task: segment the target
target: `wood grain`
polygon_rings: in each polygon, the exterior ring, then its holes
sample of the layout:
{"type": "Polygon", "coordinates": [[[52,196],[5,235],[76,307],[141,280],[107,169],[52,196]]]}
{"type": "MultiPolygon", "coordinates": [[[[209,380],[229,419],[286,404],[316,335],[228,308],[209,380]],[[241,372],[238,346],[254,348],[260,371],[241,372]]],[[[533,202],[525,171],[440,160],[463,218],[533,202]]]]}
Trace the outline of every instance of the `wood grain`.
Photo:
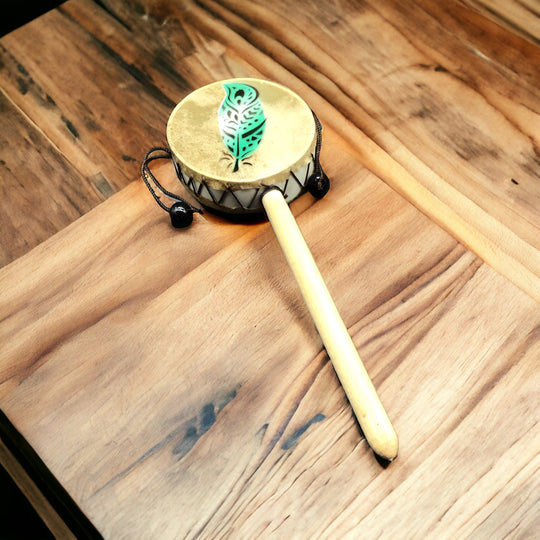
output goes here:
{"type": "MultiPolygon", "coordinates": [[[[509,109],[503,97],[510,89],[503,90],[502,100],[474,76],[461,75],[461,66],[450,65],[453,58],[469,57],[473,70],[478,62],[476,53],[470,51],[478,39],[463,43],[463,35],[450,36],[445,23],[480,29],[467,21],[470,13],[451,3],[435,13],[442,23],[429,12],[430,2],[422,9],[408,9],[405,14],[391,2],[378,3],[366,14],[364,5],[361,13],[354,59],[345,70],[339,62],[339,51],[346,57],[340,38],[317,27],[330,18],[320,3],[312,9],[289,14],[286,8],[269,8],[250,3],[248,7],[233,1],[224,2],[225,7],[210,0],[202,0],[204,7],[192,6],[188,13],[192,21],[230,46],[249,50],[249,60],[269,78],[286,78],[288,85],[299,85],[298,77],[318,92],[319,96],[302,86],[306,99],[357,150],[362,161],[391,186],[536,299],[540,299],[539,169],[537,132],[538,106],[530,103],[532,96],[538,97],[539,80],[526,67],[540,59],[538,49],[531,47],[519,56],[527,76],[520,80],[503,78],[484,61],[482,73],[488,80],[497,79],[497,88],[507,86],[524,97],[527,106],[515,112],[515,101],[509,109]],[[439,56],[439,45],[433,41],[442,31],[448,36],[450,60],[440,57],[433,62],[433,54],[439,56]],[[525,181],[523,196],[528,202],[514,204],[516,186],[525,181]],[[520,131],[516,131],[513,119],[501,122],[501,114],[521,117],[520,131]],[[518,146],[512,155],[506,155],[507,137],[512,137],[518,146]],[[310,35],[301,33],[307,11],[310,15],[310,35]],[[511,164],[506,174],[494,162],[497,155],[503,155],[504,168],[511,164]],[[321,96],[332,104],[332,114],[321,100],[321,96]],[[481,164],[484,156],[489,156],[490,168],[481,164]],[[465,97],[456,103],[455,96],[461,91],[465,97]],[[486,95],[497,102],[485,105],[486,95]],[[398,26],[387,23],[388,19],[402,22],[398,26]],[[432,44],[427,58],[425,42],[432,44]],[[482,135],[482,124],[486,129],[491,136],[482,135]],[[457,87],[451,77],[452,70],[458,71],[454,77],[457,87]],[[374,49],[385,43],[383,52],[374,49]]],[[[498,35],[483,18],[482,32],[492,44],[498,35]]],[[[337,14],[343,21],[352,14],[341,3],[342,12],[337,14]]],[[[354,35],[347,35],[347,47],[353,46],[354,35]]]]}
{"type": "MultiPolygon", "coordinates": [[[[0,138],[1,204],[0,341],[0,407],[105,538],[220,538],[224,537],[373,538],[535,537],[540,527],[540,384],[539,243],[539,53],[536,30],[519,15],[531,2],[444,1],[291,2],[73,0],[0,40],[0,101],[4,130],[0,138]],[[380,467],[365,442],[267,222],[238,225],[206,212],[185,232],[173,230],[138,178],[138,161],[153,144],[163,144],[166,121],[173,105],[192,89],[209,82],[236,76],[266,77],[291,87],[315,109],[325,128],[321,160],[333,183],[329,195],[317,202],[305,195],[291,206],[348,329],[400,437],[400,457],[388,467],[380,467]]],[[[171,165],[154,167],[167,186],[179,190],[171,165]]]]}
{"type": "Polygon", "coordinates": [[[6,128],[0,135],[0,147],[10,151],[3,151],[1,160],[2,180],[0,184],[2,216],[0,220],[0,265],[4,265],[66,226],[89,210],[104,198],[98,192],[83,182],[80,174],[41,131],[37,126],[31,123],[6,95],[0,92],[0,109],[6,128]]]}
{"type": "MultiPolygon", "coordinates": [[[[358,164],[338,137],[326,129],[325,150],[338,157],[329,163],[329,175],[340,178],[350,197],[341,197],[337,189],[316,204],[307,197],[293,203],[293,209],[346,323],[401,437],[401,457],[386,470],[380,467],[360,435],[352,413],[267,223],[256,225],[228,224],[206,213],[194,228],[179,237],[139,183],[130,186],[2,271],[0,287],[8,293],[2,314],[1,400],[5,410],[105,537],[128,537],[135,531],[153,537],[296,535],[313,536],[377,535],[382,523],[388,534],[467,534],[473,531],[535,530],[533,509],[538,493],[538,327],[538,305],[454,241],[358,164]],[[18,279],[31,268],[36,269],[24,284],[18,279]],[[514,511],[504,520],[507,496],[514,511]]],[[[158,169],[160,177],[172,176],[171,166],[158,169]]]]}
{"type": "Polygon", "coordinates": [[[510,9],[508,9],[508,4],[500,0],[466,0],[466,4],[473,6],[484,15],[511,30],[511,31],[531,41],[537,45],[540,45],[540,7],[537,0],[521,0],[518,2],[514,2],[510,9]]]}
{"type": "MultiPolygon", "coordinates": [[[[181,76],[172,77],[176,95],[169,97],[153,84],[151,76],[134,65],[124,50],[115,49],[85,29],[63,7],[48,13],[17,31],[4,37],[0,47],[2,117],[6,120],[2,158],[3,187],[11,196],[2,198],[2,214],[1,227],[3,248],[1,263],[6,264],[61,229],[137,177],[140,157],[150,145],[163,142],[167,117],[180,95],[181,76]]],[[[91,2],[78,2],[86,7],[85,16],[87,22],[95,20],[106,24],[101,28],[117,44],[116,33],[120,24],[112,25],[105,11],[91,2]]],[[[122,42],[130,42],[125,33],[122,42]]],[[[138,52],[144,56],[142,47],[138,52]]]]}
{"type": "MultiPolygon", "coordinates": [[[[358,5],[343,2],[331,7],[315,3],[289,13],[286,7],[206,0],[202,3],[126,2],[116,1],[97,6],[91,2],[70,2],[46,16],[46,23],[6,41],[4,87],[30,118],[47,115],[47,134],[62,151],[67,150],[93,189],[100,185],[109,195],[135,176],[137,151],[163,138],[163,127],[170,109],[188,90],[208,82],[254,70],[297,89],[359,151],[360,158],[385,181],[499,271],[537,299],[540,286],[538,162],[538,71],[528,69],[540,60],[537,47],[512,34],[458,2],[445,2],[442,7],[429,2],[404,6],[389,1],[358,5]],[[65,42],[80,34],[85,38],[65,72],[65,42]],[[99,72],[96,83],[65,93],[65,81],[85,80],[99,72]],[[354,56],[343,66],[348,50],[355,50],[354,56]],[[52,50],[45,56],[42,50],[45,41],[52,50]],[[115,106],[114,96],[121,95],[122,106],[115,106]],[[47,74],[39,68],[46,62],[47,74]],[[505,143],[513,140],[511,152],[505,143]],[[502,39],[506,47],[496,49],[502,39]],[[330,109],[321,97],[333,104],[330,109]]],[[[506,13],[515,14],[523,7],[517,6],[506,13]]]]}

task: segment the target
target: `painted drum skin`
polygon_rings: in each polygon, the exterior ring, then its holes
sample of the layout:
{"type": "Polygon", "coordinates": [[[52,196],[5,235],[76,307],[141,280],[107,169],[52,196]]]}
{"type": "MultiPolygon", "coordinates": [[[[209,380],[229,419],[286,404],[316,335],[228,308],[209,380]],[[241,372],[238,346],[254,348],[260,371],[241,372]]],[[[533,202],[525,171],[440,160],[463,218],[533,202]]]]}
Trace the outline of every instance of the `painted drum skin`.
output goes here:
{"type": "Polygon", "coordinates": [[[263,80],[246,78],[221,81],[199,88],[182,100],[171,113],[167,127],[167,138],[179,179],[190,192],[205,206],[229,213],[251,213],[263,211],[261,196],[268,187],[274,186],[279,188],[289,203],[305,191],[308,180],[317,168],[316,150],[318,135],[317,123],[308,105],[295,93],[279,84],[263,80]]]}

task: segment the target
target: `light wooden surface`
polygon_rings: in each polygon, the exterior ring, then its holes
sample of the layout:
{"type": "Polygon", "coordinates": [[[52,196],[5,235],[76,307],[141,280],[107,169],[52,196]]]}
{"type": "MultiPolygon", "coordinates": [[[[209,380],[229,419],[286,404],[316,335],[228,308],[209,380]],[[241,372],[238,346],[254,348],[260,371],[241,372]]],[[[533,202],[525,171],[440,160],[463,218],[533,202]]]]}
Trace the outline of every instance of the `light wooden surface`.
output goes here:
{"type": "MultiPolygon", "coordinates": [[[[0,370],[0,407],[105,538],[251,537],[348,538],[535,537],[540,527],[540,311],[538,306],[540,201],[539,163],[540,51],[534,23],[516,29],[524,3],[430,1],[404,2],[140,2],[73,0],[0,40],[1,173],[0,370]],[[236,225],[206,212],[186,232],[173,230],[138,178],[138,162],[150,146],[163,143],[169,110],[192,88],[231,76],[267,77],[293,88],[317,113],[325,127],[321,160],[334,184],[320,202],[304,195],[291,208],[400,437],[400,456],[387,469],[380,466],[365,443],[268,223],[236,225]]],[[[154,168],[169,186],[179,189],[169,163],[154,168]]]]}

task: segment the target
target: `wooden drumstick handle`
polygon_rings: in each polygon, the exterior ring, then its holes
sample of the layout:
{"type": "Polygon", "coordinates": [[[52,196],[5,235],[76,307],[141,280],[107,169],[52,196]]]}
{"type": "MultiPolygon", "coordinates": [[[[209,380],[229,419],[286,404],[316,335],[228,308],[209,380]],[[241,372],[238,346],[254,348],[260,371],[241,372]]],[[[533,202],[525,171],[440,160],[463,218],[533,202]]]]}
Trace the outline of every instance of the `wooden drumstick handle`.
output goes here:
{"type": "Polygon", "coordinates": [[[345,325],[337,309],[299,228],[280,190],[272,189],[263,194],[262,203],[284,254],[297,282],[324,345],[370,447],[378,455],[390,461],[396,457],[398,452],[398,441],[396,433],[379,398],[345,325]]]}

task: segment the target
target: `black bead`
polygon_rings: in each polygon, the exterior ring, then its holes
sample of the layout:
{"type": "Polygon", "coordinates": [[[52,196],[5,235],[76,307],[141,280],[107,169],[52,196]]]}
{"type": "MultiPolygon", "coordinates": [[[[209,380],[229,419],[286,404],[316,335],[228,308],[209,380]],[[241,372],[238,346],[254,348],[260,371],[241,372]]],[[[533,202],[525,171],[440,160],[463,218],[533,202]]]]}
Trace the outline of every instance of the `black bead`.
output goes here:
{"type": "Polygon", "coordinates": [[[170,215],[171,221],[172,226],[176,228],[183,228],[187,227],[192,223],[193,219],[193,211],[189,204],[183,201],[181,202],[177,202],[173,204],[169,211],[170,215]]]}
{"type": "Polygon", "coordinates": [[[319,171],[312,174],[308,179],[306,185],[307,189],[314,197],[319,198],[324,197],[329,190],[330,186],[330,182],[328,178],[321,168],[319,171]]]}

